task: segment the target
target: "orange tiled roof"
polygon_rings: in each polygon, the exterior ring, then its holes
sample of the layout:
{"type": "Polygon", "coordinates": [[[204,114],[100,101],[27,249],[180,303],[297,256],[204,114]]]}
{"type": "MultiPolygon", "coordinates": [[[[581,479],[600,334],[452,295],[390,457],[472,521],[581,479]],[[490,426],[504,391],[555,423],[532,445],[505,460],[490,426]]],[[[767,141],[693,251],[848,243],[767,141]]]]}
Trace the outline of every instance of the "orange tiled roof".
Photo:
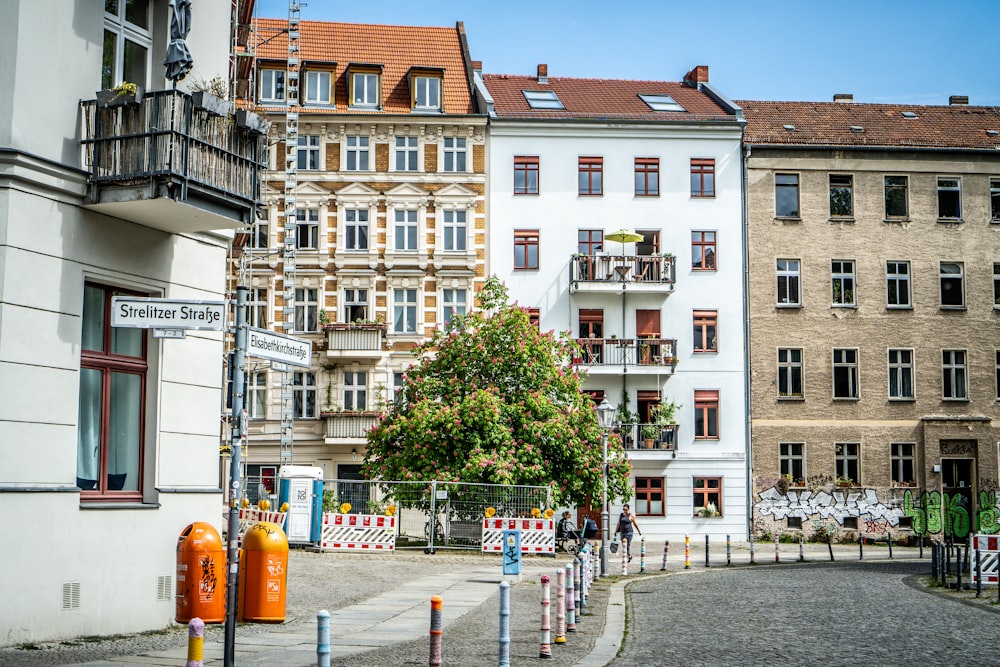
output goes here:
{"type": "Polygon", "coordinates": [[[1000,108],[962,105],[940,106],[830,102],[786,102],[742,100],[734,102],[743,109],[747,122],[745,141],[749,144],[772,145],[824,145],[864,147],[962,148],[995,150],[1000,147],[1000,137],[988,134],[989,129],[1000,133],[1000,108]],[[914,118],[903,117],[903,112],[913,112],[914,118]],[[795,126],[786,130],[785,125],[795,126]]]}
{"type": "Polygon", "coordinates": [[[485,74],[483,78],[487,88],[494,101],[494,108],[499,118],[528,119],[532,118],[625,119],[658,121],[671,120],[733,120],[733,116],[706,94],[680,82],[548,77],[548,83],[539,83],[536,76],[485,74]],[[533,110],[528,104],[523,93],[523,91],[554,91],[564,106],[565,110],[533,110]],[[684,108],[685,112],[672,112],[654,111],[640,98],[640,94],[667,94],[684,108]]]}
{"type": "MultiPolygon", "coordinates": [[[[300,25],[300,60],[307,65],[311,61],[336,62],[335,104],[337,114],[373,114],[372,110],[348,110],[346,68],[351,63],[382,64],[382,113],[401,114],[411,113],[409,85],[406,77],[411,67],[444,68],[443,95],[444,112],[450,114],[475,114],[463,49],[461,24],[451,27],[426,27],[302,21],[300,25]]],[[[287,57],[287,20],[262,18],[255,21],[257,60],[285,61],[287,57]]]]}

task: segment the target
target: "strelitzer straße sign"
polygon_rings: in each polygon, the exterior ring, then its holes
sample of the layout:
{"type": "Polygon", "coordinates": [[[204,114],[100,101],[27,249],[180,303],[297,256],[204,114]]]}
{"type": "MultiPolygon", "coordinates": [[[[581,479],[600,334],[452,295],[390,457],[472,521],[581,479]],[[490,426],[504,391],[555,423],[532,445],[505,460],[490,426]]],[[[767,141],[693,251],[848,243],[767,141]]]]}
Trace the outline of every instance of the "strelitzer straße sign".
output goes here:
{"type": "Polygon", "coordinates": [[[223,330],[225,325],[225,301],[194,301],[116,296],[112,300],[112,327],[168,329],[223,330]]]}
{"type": "Polygon", "coordinates": [[[254,357],[263,358],[296,366],[309,368],[311,364],[312,345],[309,341],[295,338],[260,329],[249,327],[248,332],[247,354],[254,357]]]}

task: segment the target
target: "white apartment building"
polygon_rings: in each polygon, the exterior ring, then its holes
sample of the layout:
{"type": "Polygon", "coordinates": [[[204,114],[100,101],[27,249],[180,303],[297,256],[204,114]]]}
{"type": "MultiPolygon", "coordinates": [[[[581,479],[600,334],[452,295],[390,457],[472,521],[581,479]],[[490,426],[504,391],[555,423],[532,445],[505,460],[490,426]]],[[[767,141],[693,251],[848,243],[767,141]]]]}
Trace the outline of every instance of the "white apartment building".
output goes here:
{"type": "MultiPolygon", "coordinates": [[[[584,387],[594,398],[618,406],[619,429],[633,467],[633,510],[644,535],[656,539],[743,537],[747,534],[747,416],[745,355],[741,155],[742,111],[708,85],[708,67],[695,67],[681,83],[548,77],[547,65],[539,65],[536,76],[485,74],[483,94],[490,116],[489,179],[489,273],[501,276],[520,305],[535,309],[542,330],[571,331],[583,346],[576,365],[587,374],[584,387]],[[657,405],[678,404],[675,427],[656,424],[657,405]],[[622,244],[614,232],[624,229],[642,237],[622,244]]],[[[599,521],[600,498],[594,498],[593,511],[580,510],[599,521]]],[[[612,507],[612,521],[619,514],[620,501],[612,507]]]]}
{"type": "MultiPolygon", "coordinates": [[[[0,582],[0,645],[165,628],[175,616],[176,544],[183,529],[195,520],[221,524],[222,493],[219,482],[219,421],[222,381],[223,333],[191,330],[184,339],[160,340],[142,328],[111,328],[111,298],[119,294],[196,301],[224,301],[226,255],[234,229],[249,224],[258,199],[263,138],[194,106],[191,95],[171,88],[161,65],[169,35],[170,13],[168,0],[75,0],[59,3],[11,0],[0,9],[0,61],[4,62],[0,108],[0,506],[11,527],[0,582]],[[94,93],[125,81],[137,84],[136,100],[125,94],[100,105],[94,93]]],[[[196,64],[190,79],[228,78],[231,11],[253,12],[250,2],[194,2],[187,44],[196,64]]]]}

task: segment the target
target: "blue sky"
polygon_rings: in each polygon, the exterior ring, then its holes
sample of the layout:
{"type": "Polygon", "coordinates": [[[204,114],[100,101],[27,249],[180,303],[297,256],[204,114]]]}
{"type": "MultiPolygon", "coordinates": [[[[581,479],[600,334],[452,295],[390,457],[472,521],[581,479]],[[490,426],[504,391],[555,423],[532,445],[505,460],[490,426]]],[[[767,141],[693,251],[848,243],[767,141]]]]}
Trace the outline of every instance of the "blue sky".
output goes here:
{"type": "MultiPolygon", "coordinates": [[[[448,26],[464,21],[473,60],[482,60],[485,72],[511,74],[533,74],[538,63],[548,63],[550,76],[668,80],[678,80],[695,65],[709,65],[711,83],[730,98],[831,101],[834,93],[852,93],[856,102],[927,104],[947,104],[949,95],[969,95],[971,104],[1000,106],[1000,60],[996,46],[1000,12],[1000,0],[707,0],[703,2],[668,0],[599,1],[523,0],[372,0],[346,3],[340,0],[309,0],[300,13],[304,20],[448,26]]],[[[257,0],[257,16],[287,18],[287,0],[257,0]]]]}

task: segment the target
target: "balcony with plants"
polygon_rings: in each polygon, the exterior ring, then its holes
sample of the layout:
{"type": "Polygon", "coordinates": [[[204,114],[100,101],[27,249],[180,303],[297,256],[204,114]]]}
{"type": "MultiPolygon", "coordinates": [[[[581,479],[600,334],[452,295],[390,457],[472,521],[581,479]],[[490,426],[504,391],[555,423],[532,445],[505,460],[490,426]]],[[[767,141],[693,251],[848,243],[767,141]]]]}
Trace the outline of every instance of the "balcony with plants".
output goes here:
{"type": "Polygon", "coordinates": [[[631,339],[613,337],[605,339],[595,338],[584,338],[576,340],[580,347],[580,355],[573,359],[574,365],[586,368],[590,375],[620,374],[625,368],[629,374],[652,375],[673,374],[677,363],[677,340],[650,336],[631,339]]]}
{"type": "Polygon", "coordinates": [[[676,279],[676,261],[671,253],[646,255],[610,255],[606,254],[588,255],[577,253],[571,257],[569,265],[569,278],[571,292],[602,292],[619,293],[623,288],[636,292],[669,293],[674,290],[676,279]]]}

